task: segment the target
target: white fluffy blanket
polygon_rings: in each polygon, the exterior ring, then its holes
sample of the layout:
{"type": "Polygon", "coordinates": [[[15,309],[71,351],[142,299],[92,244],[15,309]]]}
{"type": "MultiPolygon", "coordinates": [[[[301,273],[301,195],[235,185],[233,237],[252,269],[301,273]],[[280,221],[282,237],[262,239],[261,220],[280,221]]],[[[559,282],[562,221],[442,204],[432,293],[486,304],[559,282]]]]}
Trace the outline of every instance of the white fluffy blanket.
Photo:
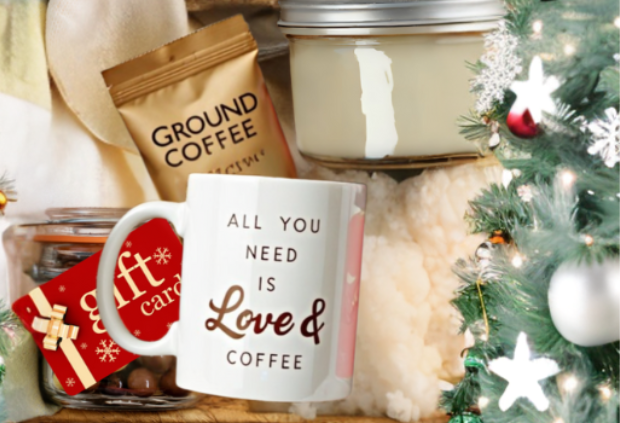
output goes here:
{"type": "Polygon", "coordinates": [[[314,178],[360,182],[368,185],[368,196],[353,395],[344,401],[320,405],[294,404],[292,411],[310,418],[316,413],[361,413],[369,415],[386,415],[404,422],[414,421],[435,414],[442,381],[457,380],[464,370],[460,356],[464,343],[457,335],[459,320],[449,303],[459,282],[450,270],[457,258],[471,255],[481,241],[480,237],[467,235],[468,229],[463,218],[470,199],[500,175],[498,167],[464,165],[451,168],[428,170],[399,184],[384,174],[369,175],[364,172],[349,172],[339,175],[326,170],[312,170],[303,176],[314,178]]]}

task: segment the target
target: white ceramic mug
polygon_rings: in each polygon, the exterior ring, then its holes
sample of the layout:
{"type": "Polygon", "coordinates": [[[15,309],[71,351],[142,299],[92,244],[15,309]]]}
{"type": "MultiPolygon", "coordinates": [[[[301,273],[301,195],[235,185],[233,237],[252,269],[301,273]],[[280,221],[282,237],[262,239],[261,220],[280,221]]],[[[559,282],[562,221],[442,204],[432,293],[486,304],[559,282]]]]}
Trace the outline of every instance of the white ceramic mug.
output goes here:
{"type": "Polygon", "coordinates": [[[98,274],[97,294],[100,315],[110,335],[122,348],[140,355],[177,355],[177,384],[184,389],[222,396],[268,401],[322,401],[342,399],[350,393],[353,368],[364,220],[365,186],[358,184],[234,175],[192,174],[189,179],[186,203],[153,202],[143,204],[131,210],[119,221],[109,237],[102,254],[98,274]],[[114,270],[121,246],[129,232],[144,221],[158,217],[167,218],[184,239],[180,309],[180,321],[173,323],[167,335],[159,341],[147,342],[137,339],[125,327],[118,313],[113,291],[114,270]]]}

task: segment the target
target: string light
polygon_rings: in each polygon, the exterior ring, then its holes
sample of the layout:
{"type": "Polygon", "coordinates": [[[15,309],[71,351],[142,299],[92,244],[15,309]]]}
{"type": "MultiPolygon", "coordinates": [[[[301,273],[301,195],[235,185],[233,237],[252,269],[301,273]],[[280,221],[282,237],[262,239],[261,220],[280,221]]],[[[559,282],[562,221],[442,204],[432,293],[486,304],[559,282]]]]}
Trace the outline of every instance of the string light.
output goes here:
{"type": "Polygon", "coordinates": [[[485,342],[488,340],[488,337],[486,333],[484,333],[480,335],[480,339],[485,342]]]}
{"type": "Polygon", "coordinates": [[[483,408],[487,407],[490,402],[489,398],[482,396],[478,398],[478,405],[480,409],[485,409],[483,408]]]}
{"type": "Polygon", "coordinates": [[[576,52],[576,48],[571,44],[566,44],[564,47],[564,52],[567,56],[571,56],[572,55],[576,52]]]}
{"type": "Polygon", "coordinates": [[[576,177],[575,173],[569,170],[563,170],[560,175],[563,185],[567,188],[571,187],[574,183],[576,179],[576,177]]]}
{"type": "Polygon", "coordinates": [[[512,265],[516,268],[520,268],[523,264],[524,260],[523,256],[522,256],[518,253],[516,253],[513,257],[511,261],[512,265]]]}
{"type": "Polygon", "coordinates": [[[593,245],[594,243],[594,239],[591,235],[587,234],[584,238],[585,245],[589,247],[593,245]]]}
{"type": "Polygon", "coordinates": [[[555,419],[553,423],[564,423],[564,420],[562,418],[559,418],[555,419]]]}
{"type": "Polygon", "coordinates": [[[537,20],[533,22],[532,27],[534,33],[537,34],[541,34],[543,27],[543,23],[541,20],[537,20]]]}
{"type": "Polygon", "coordinates": [[[612,392],[609,386],[608,385],[604,385],[598,388],[601,394],[601,396],[604,400],[608,400],[611,398],[612,394],[612,392]]]}
{"type": "Polygon", "coordinates": [[[575,390],[578,385],[578,381],[576,377],[573,375],[569,375],[571,376],[566,377],[562,384],[563,389],[567,392],[571,392],[575,390]]]}
{"type": "Polygon", "coordinates": [[[614,25],[619,28],[620,28],[620,16],[619,16],[614,19],[614,25]]]}

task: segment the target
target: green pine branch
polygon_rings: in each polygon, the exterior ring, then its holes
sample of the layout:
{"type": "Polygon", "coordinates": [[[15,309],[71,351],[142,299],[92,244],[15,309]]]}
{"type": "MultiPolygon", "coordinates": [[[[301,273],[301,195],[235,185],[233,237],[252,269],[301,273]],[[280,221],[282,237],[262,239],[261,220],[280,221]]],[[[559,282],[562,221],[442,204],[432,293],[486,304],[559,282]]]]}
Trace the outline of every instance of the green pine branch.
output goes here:
{"type": "MultiPolygon", "coordinates": [[[[536,137],[525,139],[512,135],[505,122],[516,96],[507,89],[503,102],[497,102],[482,116],[473,111],[461,120],[461,134],[485,149],[492,135],[492,123],[496,122],[502,142],[493,152],[505,168],[513,170],[514,178],[508,186],[493,184],[472,201],[466,217],[472,232],[491,234],[499,229],[511,238],[512,243],[493,246],[491,263],[483,268],[475,259],[458,261],[454,269],[462,283],[452,303],[462,315],[461,331],[470,330],[476,338],[476,345],[467,353],[482,358],[484,363],[501,356],[512,356],[518,334],[526,332],[534,354],[554,359],[562,370],[561,375],[540,382],[551,404],[549,410],[540,413],[527,399],[520,399],[505,412],[497,404],[508,382],[484,369],[466,367],[464,379],[442,397],[442,406],[458,421],[468,421],[482,396],[489,400],[480,417],[487,423],[554,423],[560,419],[565,423],[606,423],[619,421],[620,342],[588,348],[569,343],[556,329],[549,309],[548,291],[551,278],[562,263],[571,262],[593,265],[611,259],[617,260],[620,253],[620,189],[619,166],[607,167],[601,157],[587,153],[592,135],[584,128],[584,122],[603,118],[608,107],[619,108],[620,76],[618,61],[620,38],[614,19],[620,15],[620,4],[611,0],[507,0],[506,26],[519,40],[518,53],[524,68],[517,80],[527,79],[529,63],[535,55],[543,59],[545,74],[557,76],[562,86],[552,94],[560,107],[556,115],[545,115],[536,137]],[[571,374],[580,383],[568,393],[559,378],[571,374]],[[533,34],[533,23],[542,22],[541,35],[533,34]],[[522,197],[525,186],[531,190],[532,199],[522,197]],[[488,334],[484,320],[483,307],[488,319],[488,334]],[[515,265],[516,254],[523,260],[515,265]]],[[[474,73],[480,73],[485,64],[479,62],[469,65],[474,73]]]]}

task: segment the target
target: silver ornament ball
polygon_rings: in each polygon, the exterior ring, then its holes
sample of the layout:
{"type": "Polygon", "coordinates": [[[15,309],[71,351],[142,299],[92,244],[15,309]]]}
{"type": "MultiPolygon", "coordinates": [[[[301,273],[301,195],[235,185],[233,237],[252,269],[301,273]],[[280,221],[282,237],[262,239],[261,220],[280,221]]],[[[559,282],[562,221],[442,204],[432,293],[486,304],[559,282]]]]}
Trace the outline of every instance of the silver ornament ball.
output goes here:
{"type": "Polygon", "coordinates": [[[585,264],[565,263],[560,266],[551,278],[548,296],[549,307],[552,319],[557,329],[568,341],[581,346],[589,347],[602,345],[620,340],[620,266],[617,259],[607,259],[603,263],[585,264]]]}

